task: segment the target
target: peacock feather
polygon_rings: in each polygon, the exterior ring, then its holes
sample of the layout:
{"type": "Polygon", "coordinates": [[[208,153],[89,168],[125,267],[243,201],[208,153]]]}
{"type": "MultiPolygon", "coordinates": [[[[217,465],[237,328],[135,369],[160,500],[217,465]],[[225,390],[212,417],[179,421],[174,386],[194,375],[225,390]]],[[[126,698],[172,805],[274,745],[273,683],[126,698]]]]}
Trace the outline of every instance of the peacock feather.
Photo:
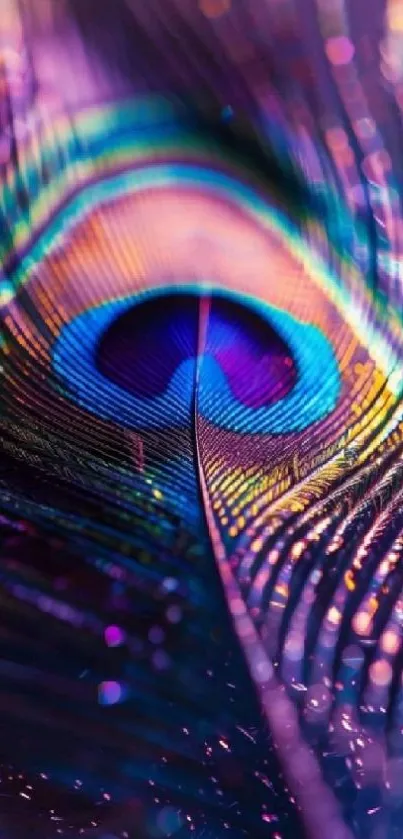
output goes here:
{"type": "Polygon", "coordinates": [[[401,201],[402,20],[396,1],[372,0],[371,15],[363,2],[339,0],[154,0],[0,0],[0,529],[2,537],[0,573],[0,835],[12,839],[67,837],[241,839],[393,839],[401,836],[403,821],[403,604],[401,239],[403,227],[401,201]]]}

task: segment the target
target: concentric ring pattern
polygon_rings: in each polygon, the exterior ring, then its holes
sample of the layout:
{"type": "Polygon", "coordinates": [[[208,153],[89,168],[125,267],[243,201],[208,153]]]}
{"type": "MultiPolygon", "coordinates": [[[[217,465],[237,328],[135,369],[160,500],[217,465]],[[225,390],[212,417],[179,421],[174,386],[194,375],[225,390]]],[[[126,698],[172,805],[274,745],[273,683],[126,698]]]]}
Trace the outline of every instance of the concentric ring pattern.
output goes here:
{"type": "MultiPolygon", "coordinates": [[[[208,837],[388,839],[402,835],[403,814],[402,549],[402,354],[399,275],[394,270],[400,238],[398,167],[392,179],[393,131],[380,131],[386,120],[358,75],[370,47],[346,3],[304,2],[305,16],[290,2],[171,2],[163,15],[159,4],[117,3],[115,18],[100,4],[99,28],[72,2],[58,12],[34,2],[8,2],[5,23],[0,22],[1,102],[0,430],[2,454],[0,527],[2,534],[0,649],[2,745],[0,749],[0,833],[12,837],[208,837]],[[284,167],[294,192],[305,177],[306,206],[298,219],[272,173],[284,167]],[[124,65],[122,56],[128,43],[139,49],[124,65]],[[265,61],[272,62],[271,88],[266,82],[265,61]],[[270,37],[262,34],[275,9],[270,37]]],[[[393,45],[403,29],[390,2],[384,21],[383,76],[391,91],[400,85],[393,45]]]]}

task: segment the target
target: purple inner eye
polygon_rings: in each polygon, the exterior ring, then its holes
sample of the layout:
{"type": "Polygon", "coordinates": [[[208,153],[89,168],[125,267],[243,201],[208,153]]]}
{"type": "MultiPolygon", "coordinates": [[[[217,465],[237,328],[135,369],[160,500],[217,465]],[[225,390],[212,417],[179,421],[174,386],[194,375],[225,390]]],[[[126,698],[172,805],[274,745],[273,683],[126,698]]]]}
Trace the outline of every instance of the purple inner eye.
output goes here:
{"type": "MultiPolygon", "coordinates": [[[[116,319],[100,341],[97,357],[97,366],[102,374],[137,397],[144,398],[156,397],[165,391],[178,366],[185,360],[197,357],[198,345],[200,296],[196,294],[172,294],[168,293],[139,303],[116,319]]],[[[268,405],[286,396],[296,382],[297,372],[289,347],[273,328],[256,313],[240,303],[215,294],[209,301],[208,325],[205,338],[204,353],[214,358],[225,374],[234,397],[241,403],[254,408],[268,405]]]]}

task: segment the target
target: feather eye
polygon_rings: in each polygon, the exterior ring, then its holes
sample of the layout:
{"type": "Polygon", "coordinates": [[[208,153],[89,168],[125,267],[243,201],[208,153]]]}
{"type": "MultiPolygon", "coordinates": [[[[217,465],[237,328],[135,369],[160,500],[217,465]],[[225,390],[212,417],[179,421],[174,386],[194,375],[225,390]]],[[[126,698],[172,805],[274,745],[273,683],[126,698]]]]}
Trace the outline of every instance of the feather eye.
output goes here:
{"type": "MultiPolygon", "coordinates": [[[[365,834],[374,812],[394,829],[400,817],[401,655],[401,362],[395,322],[385,326],[374,299],[351,265],[345,276],[328,265],[302,235],[286,200],[288,175],[269,186],[273,168],[263,166],[255,145],[207,125],[167,98],[137,93],[85,108],[75,86],[69,112],[61,101],[35,110],[31,128],[5,166],[0,202],[4,229],[1,285],[2,469],[0,526],[6,538],[1,582],[5,612],[0,662],[7,685],[2,708],[13,732],[19,727],[13,759],[37,793],[42,838],[54,835],[42,805],[44,781],[73,831],[97,829],[112,835],[159,837],[208,829],[218,835],[266,837],[267,824],[289,836],[338,838],[365,834]],[[254,699],[257,692],[264,715],[263,727],[254,699]]],[[[25,839],[27,820],[10,812],[7,825],[25,839]]],[[[303,219],[320,244],[327,232],[316,218],[303,219]]],[[[10,742],[5,737],[4,756],[9,763],[10,742]]]]}

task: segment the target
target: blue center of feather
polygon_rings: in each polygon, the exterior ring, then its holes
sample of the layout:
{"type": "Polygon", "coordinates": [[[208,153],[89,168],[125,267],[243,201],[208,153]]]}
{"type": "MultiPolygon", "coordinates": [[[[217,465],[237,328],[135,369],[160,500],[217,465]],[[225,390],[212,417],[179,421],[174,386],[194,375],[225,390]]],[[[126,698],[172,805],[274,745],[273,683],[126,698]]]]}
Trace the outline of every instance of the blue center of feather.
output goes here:
{"type": "Polygon", "coordinates": [[[299,320],[289,313],[248,297],[221,290],[202,293],[192,288],[181,289],[171,287],[145,292],[120,300],[108,301],[77,316],[64,327],[54,347],[53,364],[63,387],[78,404],[102,418],[112,420],[132,429],[161,429],[187,425],[196,400],[198,413],[208,421],[227,430],[239,433],[280,434],[299,432],[328,415],[336,406],[340,391],[339,367],[330,341],[317,326],[299,320]]]}
{"type": "MultiPolygon", "coordinates": [[[[202,315],[200,295],[184,294],[166,294],[145,300],[118,317],[101,338],[96,355],[96,364],[99,371],[108,379],[140,399],[155,398],[166,392],[178,367],[187,359],[192,359],[195,365],[199,352],[215,361],[225,376],[233,398],[248,407],[255,408],[270,404],[284,397],[294,385],[297,377],[296,367],[289,348],[279,334],[257,314],[235,300],[217,295],[209,299],[202,315]]],[[[188,365],[189,375],[193,372],[188,365]]]]}

